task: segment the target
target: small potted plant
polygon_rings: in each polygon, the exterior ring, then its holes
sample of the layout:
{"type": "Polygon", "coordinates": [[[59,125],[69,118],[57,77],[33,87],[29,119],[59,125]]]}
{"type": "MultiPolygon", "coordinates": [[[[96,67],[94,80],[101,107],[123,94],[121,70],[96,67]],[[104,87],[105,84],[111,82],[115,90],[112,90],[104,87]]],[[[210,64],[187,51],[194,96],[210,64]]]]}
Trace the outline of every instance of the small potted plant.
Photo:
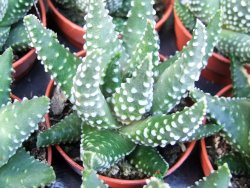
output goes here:
{"type": "Polygon", "coordinates": [[[11,46],[15,53],[15,59],[13,63],[13,67],[15,71],[14,76],[15,80],[20,79],[23,75],[29,71],[35,60],[36,56],[34,49],[30,50],[29,44],[30,42],[25,31],[22,21],[22,19],[32,7],[34,7],[32,11],[40,16],[45,27],[46,25],[46,12],[44,4],[42,0],[39,0],[38,3],[40,12],[38,12],[38,8],[36,6],[37,1],[31,0],[18,1],[14,3],[10,0],[0,1],[0,6],[2,10],[0,14],[0,53],[5,49],[11,46]]]}
{"type": "MultiPolygon", "coordinates": [[[[0,183],[2,187],[34,187],[43,186],[52,183],[55,179],[55,175],[53,169],[43,162],[40,162],[32,156],[27,153],[22,145],[23,142],[27,140],[34,131],[38,129],[38,123],[42,121],[43,117],[48,110],[49,106],[49,99],[45,97],[34,98],[30,100],[25,99],[22,101],[15,100],[12,104],[10,101],[10,92],[11,76],[13,53],[11,49],[7,49],[0,57],[1,88],[0,97],[0,117],[1,121],[0,128],[1,135],[0,142],[1,140],[0,155],[0,183]]],[[[19,99],[13,95],[12,98],[19,99]]]]}
{"type": "Polygon", "coordinates": [[[209,113],[209,121],[215,121],[224,126],[223,127],[222,132],[213,136],[205,141],[204,138],[201,142],[201,160],[204,173],[207,177],[213,169],[225,162],[228,163],[230,169],[233,175],[232,182],[233,187],[247,187],[250,185],[248,180],[249,178],[249,144],[249,130],[250,126],[249,122],[250,96],[250,88],[249,75],[246,69],[242,66],[237,58],[231,57],[232,84],[225,87],[217,93],[217,97],[207,96],[210,101],[213,101],[210,107],[208,105],[209,113]]]}
{"type": "Polygon", "coordinates": [[[230,0],[224,1],[213,1],[207,0],[203,1],[195,1],[191,0],[187,1],[177,0],[175,2],[174,14],[175,20],[175,29],[177,40],[177,45],[178,49],[182,49],[183,46],[192,38],[191,31],[194,26],[195,20],[197,18],[201,19],[206,25],[216,12],[217,9],[222,9],[224,13],[223,18],[222,27],[222,31],[220,35],[218,34],[219,39],[215,50],[213,54],[209,59],[208,65],[204,71],[203,76],[209,80],[213,81],[220,84],[229,84],[231,83],[229,66],[230,68],[230,61],[228,58],[229,54],[233,54],[243,63],[247,63],[250,59],[249,55],[250,37],[250,22],[248,18],[250,16],[249,12],[250,4],[245,1],[234,1],[230,0]]]}
{"type": "MultiPolygon", "coordinates": [[[[57,24],[59,28],[67,39],[75,46],[81,49],[84,43],[84,40],[82,36],[86,33],[86,29],[82,28],[86,21],[85,21],[84,17],[87,11],[87,2],[83,0],[72,1],[58,0],[48,0],[48,5],[50,9],[54,19],[57,24]]],[[[112,14],[113,20],[119,33],[123,33],[123,28],[126,23],[128,13],[131,8],[131,4],[132,0],[107,0],[107,7],[111,16],[112,14]]],[[[155,5],[158,15],[156,18],[157,22],[155,27],[157,31],[161,28],[171,14],[174,2],[173,0],[155,0],[155,5]]],[[[150,7],[144,7],[140,7],[142,12],[147,11],[151,12],[150,7]],[[150,8],[148,11],[147,8],[150,8]]],[[[144,2],[149,5],[149,2],[154,3],[154,1],[148,0],[144,2]]]]}

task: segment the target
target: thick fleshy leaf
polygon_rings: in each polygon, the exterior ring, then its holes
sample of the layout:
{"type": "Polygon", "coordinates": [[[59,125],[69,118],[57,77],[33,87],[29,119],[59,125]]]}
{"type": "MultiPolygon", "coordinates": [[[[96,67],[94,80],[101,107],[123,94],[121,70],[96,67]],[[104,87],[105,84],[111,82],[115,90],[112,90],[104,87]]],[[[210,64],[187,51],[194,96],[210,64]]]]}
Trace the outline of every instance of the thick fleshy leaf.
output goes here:
{"type": "Polygon", "coordinates": [[[223,8],[224,15],[223,18],[224,25],[223,27],[227,29],[239,32],[247,33],[250,34],[250,4],[249,0],[235,0],[237,1],[229,0],[222,0],[224,1],[220,1],[223,8]]]}
{"type": "Polygon", "coordinates": [[[198,102],[191,107],[187,108],[187,107],[182,111],[173,114],[167,115],[164,114],[152,116],[145,120],[131,124],[131,125],[126,126],[119,131],[125,135],[131,140],[136,143],[141,145],[157,147],[158,146],[164,147],[168,144],[174,145],[177,142],[184,141],[188,141],[188,137],[191,137],[195,132],[202,125],[202,121],[206,112],[206,101],[202,99],[202,100],[198,102]]]}
{"type": "Polygon", "coordinates": [[[137,46],[138,43],[140,43],[143,33],[146,27],[147,22],[146,20],[148,19],[155,23],[154,19],[155,11],[153,8],[154,1],[152,0],[143,0],[145,1],[132,0],[131,5],[131,9],[129,13],[128,14],[128,18],[123,34],[123,40],[125,48],[129,56],[131,56],[135,50],[137,46]]]}
{"type": "Polygon", "coordinates": [[[194,82],[198,80],[200,75],[200,72],[203,67],[203,63],[202,61],[205,55],[207,32],[206,34],[205,26],[197,19],[196,29],[194,31],[194,37],[193,35],[194,40],[191,41],[192,43],[187,51],[189,53],[183,53],[176,61],[176,62],[169,66],[162,74],[156,83],[154,87],[154,94],[153,105],[152,110],[154,114],[160,114],[171,111],[174,106],[177,105],[182,97],[185,96],[186,92],[194,87],[194,82]]]}
{"type": "Polygon", "coordinates": [[[219,36],[219,41],[216,47],[217,47],[218,51],[224,55],[228,57],[229,56],[232,54],[241,62],[245,62],[246,63],[250,62],[250,35],[246,34],[223,29],[220,35],[219,36]]]}
{"type": "Polygon", "coordinates": [[[10,27],[0,27],[0,51],[2,51],[2,49],[9,35],[10,27]]]}
{"type": "Polygon", "coordinates": [[[245,69],[239,61],[234,57],[230,57],[231,61],[230,65],[232,77],[233,87],[233,96],[236,97],[245,97],[250,98],[250,77],[247,73],[245,69]]]}
{"type": "Polygon", "coordinates": [[[5,14],[7,10],[8,5],[8,1],[6,0],[0,0],[0,21],[1,21],[5,14]]]}
{"type": "Polygon", "coordinates": [[[197,89],[192,91],[192,95],[195,99],[206,96],[208,103],[208,107],[207,109],[210,114],[219,124],[223,126],[223,131],[226,135],[225,139],[231,144],[233,148],[241,153],[245,156],[250,156],[250,144],[249,140],[250,136],[250,99],[242,98],[229,98],[213,96],[204,93],[197,89]]]}
{"type": "Polygon", "coordinates": [[[30,48],[29,43],[30,45],[30,41],[27,32],[25,31],[25,27],[22,21],[18,23],[13,27],[12,27],[10,31],[9,36],[5,44],[5,47],[11,47],[16,53],[16,51],[20,51],[21,52],[29,49],[30,48]]]}
{"type": "Polygon", "coordinates": [[[220,7],[220,1],[216,0],[190,0],[186,1],[186,6],[188,6],[188,7],[195,16],[197,18],[201,20],[205,23],[209,23],[210,19],[216,14],[216,12],[220,7]]]}
{"type": "Polygon", "coordinates": [[[49,99],[46,97],[39,97],[41,98],[36,98],[29,100],[25,100],[21,102],[16,102],[12,104],[8,104],[0,109],[0,131],[1,135],[0,140],[1,145],[0,148],[0,167],[6,163],[12,155],[13,156],[16,152],[16,151],[21,145],[24,140],[28,139],[31,133],[38,129],[38,123],[42,121],[44,114],[48,112],[49,104],[49,99]]]}
{"type": "Polygon", "coordinates": [[[49,145],[59,144],[64,143],[70,143],[75,142],[80,140],[81,134],[81,129],[82,121],[78,116],[76,112],[73,112],[73,113],[69,115],[62,120],[58,123],[53,126],[49,129],[44,131],[44,132],[39,133],[38,137],[37,138],[37,146],[40,147],[45,147],[49,145]]]}
{"type": "Polygon", "coordinates": [[[152,105],[153,91],[153,71],[152,58],[152,54],[147,54],[147,55],[142,62],[136,69],[133,73],[131,78],[127,78],[125,83],[122,83],[120,88],[118,88],[112,97],[111,101],[114,108],[115,114],[119,120],[125,124],[129,124],[131,122],[140,120],[145,113],[149,111],[152,105]]]}
{"type": "Polygon", "coordinates": [[[33,157],[28,154],[22,147],[21,149],[19,149],[15,155],[11,157],[7,164],[6,164],[0,168],[0,183],[1,187],[10,188],[17,188],[38,187],[47,185],[55,181],[55,174],[51,166],[50,168],[46,163],[40,162],[33,157]]]}
{"type": "Polygon", "coordinates": [[[235,154],[230,154],[223,156],[219,159],[215,161],[216,165],[220,166],[225,163],[227,163],[232,174],[238,175],[242,175],[246,176],[250,175],[249,168],[250,170],[250,167],[249,158],[245,158],[243,157],[238,153],[233,153],[235,154]]]}
{"type": "Polygon", "coordinates": [[[82,119],[85,123],[91,126],[100,128],[101,129],[113,128],[118,128],[119,126],[114,118],[106,100],[103,95],[100,89],[101,75],[101,65],[103,61],[103,55],[104,51],[98,50],[92,52],[89,51],[84,63],[80,64],[77,70],[76,76],[74,78],[74,82],[72,92],[75,102],[76,109],[78,114],[82,119]]]}
{"type": "Polygon", "coordinates": [[[94,170],[88,169],[84,169],[82,173],[82,183],[81,188],[107,188],[109,187],[105,184],[104,184],[102,180],[100,180],[97,174],[94,170]]]}
{"type": "Polygon", "coordinates": [[[116,131],[110,130],[98,130],[94,128],[84,125],[82,130],[83,134],[82,133],[81,148],[81,158],[85,167],[96,170],[96,171],[105,169],[124,158],[127,155],[133,151],[135,147],[135,144],[125,137],[121,135],[116,131]]]}
{"type": "Polygon", "coordinates": [[[143,188],[170,188],[170,186],[162,180],[159,179],[155,177],[151,177],[151,178],[146,180],[147,185],[144,185],[143,188]]]}
{"type": "Polygon", "coordinates": [[[38,55],[38,59],[40,59],[42,63],[45,67],[45,71],[49,71],[49,72],[64,92],[67,97],[71,96],[71,89],[73,85],[73,78],[76,73],[77,67],[82,61],[74,55],[68,49],[61,45],[55,37],[56,34],[52,31],[43,27],[39,20],[33,15],[29,15],[24,17],[24,23],[28,34],[31,40],[32,46],[36,48],[36,52],[38,55]]]}
{"type": "Polygon", "coordinates": [[[166,173],[169,167],[168,163],[163,158],[156,149],[152,148],[153,147],[141,146],[137,146],[135,150],[129,155],[128,159],[130,163],[145,174],[149,176],[153,176],[156,175],[160,177],[163,177],[166,173]]]}
{"type": "Polygon", "coordinates": [[[8,6],[3,18],[1,19],[0,24],[1,28],[3,26],[9,26],[16,22],[20,19],[24,17],[31,8],[33,5],[37,3],[37,0],[8,0],[8,6]]]}
{"type": "Polygon", "coordinates": [[[190,188],[224,188],[228,188],[230,184],[231,174],[227,164],[222,165],[224,166],[219,166],[218,170],[215,171],[210,174],[210,176],[204,178],[196,182],[194,183],[196,184],[188,188],[190,188]]]}
{"type": "Polygon", "coordinates": [[[13,58],[13,54],[12,49],[7,49],[0,57],[0,106],[1,106],[5,104],[9,101],[10,97],[10,92],[11,76],[12,64],[13,58]]]}

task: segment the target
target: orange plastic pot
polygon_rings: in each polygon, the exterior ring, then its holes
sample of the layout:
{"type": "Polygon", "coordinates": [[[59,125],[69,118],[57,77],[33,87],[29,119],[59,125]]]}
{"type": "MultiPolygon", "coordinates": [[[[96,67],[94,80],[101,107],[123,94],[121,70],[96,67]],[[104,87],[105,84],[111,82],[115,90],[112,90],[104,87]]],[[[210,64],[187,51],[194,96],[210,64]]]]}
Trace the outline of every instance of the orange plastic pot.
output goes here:
{"type": "MultiPolygon", "coordinates": [[[[136,180],[125,180],[112,178],[103,176],[99,176],[102,180],[112,188],[139,188],[146,184],[146,179],[136,180]]],[[[193,149],[197,141],[193,141],[187,145],[187,147],[186,151],[182,153],[182,154],[176,163],[172,166],[170,168],[165,176],[167,176],[171,174],[180,167],[183,163],[189,156],[193,149]]],[[[71,158],[69,156],[59,145],[55,146],[57,150],[66,161],[73,169],[73,170],[79,174],[81,174],[81,171],[85,169],[80,165],[78,164],[71,158]]],[[[54,81],[52,80],[51,80],[48,85],[46,91],[46,96],[50,97],[52,93],[54,85],[54,81]]],[[[76,54],[79,57],[83,57],[86,55],[86,51],[81,51],[76,54]]],[[[51,125],[50,121],[48,116],[46,116],[46,121],[47,127],[50,127],[51,125]]],[[[161,61],[163,61],[167,59],[165,56],[161,55],[160,56],[161,61]]]]}
{"type": "MultiPolygon", "coordinates": [[[[230,72],[230,60],[227,58],[217,53],[213,53],[211,57],[208,59],[208,63],[205,69],[202,71],[201,75],[207,79],[208,80],[214,82],[218,84],[224,84],[226,85],[231,83],[230,72]]],[[[192,37],[191,33],[187,30],[177,15],[175,11],[174,12],[174,26],[176,38],[176,41],[177,49],[180,50],[186,45],[188,41],[190,41],[192,37]]]]}
{"type": "MultiPolygon", "coordinates": [[[[16,61],[12,65],[15,72],[13,75],[14,79],[17,80],[21,79],[25,74],[27,74],[32,67],[36,58],[36,56],[35,49],[31,49],[30,51],[26,53],[26,54],[16,61]]],[[[44,26],[46,26],[46,11],[45,6],[43,0],[39,0],[39,8],[41,15],[41,19],[44,26]]]]}
{"type": "MultiPolygon", "coordinates": [[[[57,24],[58,27],[63,34],[71,44],[80,49],[82,49],[85,42],[83,38],[83,36],[86,32],[82,27],[72,22],[59,12],[58,10],[51,0],[47,0],[48,6],[51,11],[53,18],[57,24]]],[[[155,28],[158,32],[170,15],[172,11],[174,3],[174,0],[164,0],[162,1],[166,4],[167,8],[164,14],[161,19],[157,22],[157,23],[155,28]]]]}
{"type": "MultiPolygon", "coordinates": [[[[50,146],[47,148],[47,161],[48,165],[51,165],[52,163],[52,150],[50,146]]],[[[22,100],[18,97],[12,94],[10,95],[12,100],[16,100],[20,101],[22,100]]],[[[48,118],[48,114],[45,115],[45,120],[47,115],[48,118]]],[[[48,129],[47,125],[46,123],[46,126],[48,129]]]]}

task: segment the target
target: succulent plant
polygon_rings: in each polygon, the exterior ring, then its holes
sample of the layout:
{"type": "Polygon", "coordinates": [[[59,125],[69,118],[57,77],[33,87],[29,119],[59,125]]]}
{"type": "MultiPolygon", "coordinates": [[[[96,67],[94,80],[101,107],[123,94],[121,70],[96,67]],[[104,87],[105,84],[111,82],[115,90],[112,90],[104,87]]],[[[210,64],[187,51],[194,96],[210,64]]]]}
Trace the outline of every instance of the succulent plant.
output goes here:
{"type": "Polygon", "coordinates": [[[0,3],[1,10],[0,11],[0,51],[2,51],[4,47],[5,48],[11,47],[16,51],[21,51],[25,50],[30,47],[28,46],[29,42],[27,35],[25,31],[24,26],[21,20],[27,13],[31,8],[32,6],[36,4],[37,0],[1,0],[0,3]]]}
{"type": "Polygon", "coordinates": [[[250,5],[248,1],[244,0],[237,1],[231,0],[190,0],[186,1],[177,0],[175,3],[175,10],[177,14],[181,20],[188,30],[193,30],[195,22],[195,18],[201,19],[204,23],[208,23],[216,13],[217,10],[222,9],[223,13],[222,31],[220,35],[218,35],[219,39],[218,43],[216,47],[220,53],[228,57],[232,54],[242,63],[247,63],[250,59],[250,18],[250,5]]]}
{"type": "Polygon", "coordinates": [[[74,106],[75,111],[56,125],[38,136],[38,146],[43,146],[81,140],[81,158],[87,173],[83,172],[83,184],[92,180],[87,178],[94,178],[95,171],[103,171],[115,163],[128,156],[130,162],[141,171],[150,176],[156,173],[161,177],[168,171],[168,164],[154,147],[159,146],[164,147],[168,144],[172,144],[199,139],[219,131],[222,126],[214,125],[202,126],[207,104],[205,99],[202,99],[191,107],[187,107],[177,112],[173,110],[194,86],[194,82],[198,80],[200,72],[205,65],[206,52],[211,51],[214,40],[207,40],[207,31],[203,24],[198,20],[195,29],[193,38],[181,52],[167,61],[160,64],[158,54],[159,45],[158,36],[154,29],[153,11],[151,0],[143,2],[132,1],[132,10],[122,39],[118,39],[115,28],[102,0],[98,1],[91,0],[88,5],[86,42],[87,56],[82,59],[76,57],[66,49],[54,38],[51,30],[43,28],[36,17],[29,15],[24,18],[26,29],[31,39],[32,45],[36,50],[39,58],[45,66],[45,70],[49,72],[74,106]],[[72,134],[67,134],[69,130],[72,134]]]}
{"type": "Polygon", "coordinates": [[[1,136],[0,140],[1,144],[0,151],[0,183],[2,187],[36,187],[45,185],[51,183],[56,178],[52,168],[47,166],[47,165],[36,160],[28,154],[22,146],[23,142],[28,139],[31,134],[38,129],[38,123],[42,121],[44,114],[48,111],[49,105],[49,99],[45,97],[34,98],[30,100],[23,100],[22,102],[16,101],[13,103],[10,102],[10,94],[11,72],[11,65],[13,57],[12,49],[7,49],[0,57],[0,66],[1,80],[0,84],[1,88],[0,93],[0,121],[1,119],[0,128],[1,136]]]}

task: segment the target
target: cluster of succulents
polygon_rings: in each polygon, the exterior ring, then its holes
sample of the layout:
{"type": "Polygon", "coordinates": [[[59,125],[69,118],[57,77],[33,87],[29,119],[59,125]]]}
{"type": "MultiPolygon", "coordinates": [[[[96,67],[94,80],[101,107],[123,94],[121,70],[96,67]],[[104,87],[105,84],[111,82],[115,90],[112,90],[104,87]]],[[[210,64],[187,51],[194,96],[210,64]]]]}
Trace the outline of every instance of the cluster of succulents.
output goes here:
{"type": "Polygon", "coordinates": [[[250,5],[249,1],[245,0],[189,0],[185,1],[179,0],[175,0],[175,10],[177,14],[180,18],[183,23],[188,30],[192,30],[194,27],[196,17],[201,20],[206,24],[209,22],[218,9],[222,9],[223,13],[222,31],[220,35],[218,35],[219,39],[218,43],[216,47],[219,52],[229,58],[230,54],[232,54],[242,63],[248,63],[250,60],[250,5]]]}
{"type": "Polygon", "coordinates": [[[11,74],[12,70],[11,66],[13,58],[13,54],[12,49],[8,48],[0,57],[0,87],[1,85],[0,94],[0,131],[1,135],[0,140],[1,144],[0,149],[0,183],[1,187],[34,187],[43,186],[52,183],[55,179],[55,175],[53,169],[43,162],[40,162],[26,152],[22,144],[26,140],[27,140],[34,131],[38,130],[38,123],[42,121],[44,115],[48,112],[49,104],[49,99],[45,97],[34,98],[30,100],[25,99],[22,101],[17,101],[11,102],[10,94],[11,74]]]}
{"type": "MultiPolygon", "coordinates": [[[[196,21],[193,38],[182,51],[161,64],[159,58],[159,39],[154,27],[155,23],[153,5],[152,0],[148,0],[144,2],[132,0],[130,13],[122,35],[122,39],[118,39],[118,34],[103,1],[89,0],[87,14],[85,18],[87,30],[85,48],[87,52],[87,56],[83,58],[78,58],[57,41],[55,32],[44,28],[35,16],[29,15],[24,18],[24,25],[38,56],[45,68],[51,75],[63,92],[73,105],[74,112],[69,115],[48,130],[39,134],[37,144],[40,148],[55,144],[81,142],[80,151],[81,159],[84,166],[82,187],[90,187],[91,184],[106,187],[97,179],[96,172],[103,171],[121,160],[125,158],[135,167],[149,176],[157,175],[161,178],[165,175],[169,167],[167,162],[159,153],[156,148],[187,142],[211,135],[227,127],[223,124],[209,124],[203,127],[203,121],[207,111],[216,113],[217,109],[211,97],[199,93],[194,87],[195,83],[199,78],[201,70],[206,66],[208,58],[211,54],[218,39],[215,34],[220,33],[221,21],[221,12],[217,11],[206,27],[198,20],[196,21]],[[176,109],[181,100],[188,96],[189,90],[198,101],[192,106],[176,109]]],[[[228,106],[227,100],[221,99],[224,106],[228,106]]],[[[240,117],[236,114],[236,118],[247,118],[247,114],[240,117]]],[[[244,146],[243,152],[248,152],[244,146]]],[[[231,134],[227,134],[235,141],[231,134]]]]}
{"type": "Polygon", "coordinates": [[[29,40],[25,31],[22,19],[27,13],[31,8],[32,6],[36,5],[37,1],[37,0],[1,0],[0,3],[0,52],[9,47],[10,47],[15,51],[21,52],[25,51],[30,48],[29,47],[29,40]]]}

